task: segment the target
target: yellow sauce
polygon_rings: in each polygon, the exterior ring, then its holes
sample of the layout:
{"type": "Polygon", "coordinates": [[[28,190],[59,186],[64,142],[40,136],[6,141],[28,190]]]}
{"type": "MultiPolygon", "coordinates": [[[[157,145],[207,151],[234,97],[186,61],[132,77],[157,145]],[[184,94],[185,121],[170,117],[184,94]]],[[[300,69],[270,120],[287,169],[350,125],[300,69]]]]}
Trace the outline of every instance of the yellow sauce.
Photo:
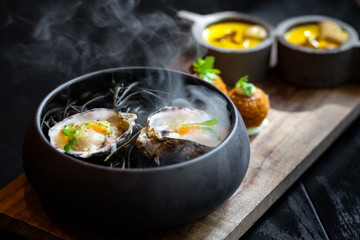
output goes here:
{"type": "Polygon", "coordinates": [[[224,22],[222,23],[218,23],[210,26],[204,30],[202,36],[204,40],[217,47],[223,48],[236,49],[245,49],[253,47],[259,44],[266,36],[266,30],[262,27],[257,25],[253,25],[241,22],[224,22]],[[250,27],[253,27],[257,33],[253,33],[253,35],[245,34],[250,27]]]}
{"type": "MultiPolygon", "coordinates": [[[[348,37],[348,33],[340,28],[339,26],[335,27],[334,30],[324,36],[323,29],[319,23],[315,23],[313,24],[308,24],[295,27],[291,29],[285,33],[285,39],[289,42],[296,45],[317,49],[329,49],[336,48],[346,41],[348,37]]],[[[334,28],[334,23],[333,26],[334,28]]]]}

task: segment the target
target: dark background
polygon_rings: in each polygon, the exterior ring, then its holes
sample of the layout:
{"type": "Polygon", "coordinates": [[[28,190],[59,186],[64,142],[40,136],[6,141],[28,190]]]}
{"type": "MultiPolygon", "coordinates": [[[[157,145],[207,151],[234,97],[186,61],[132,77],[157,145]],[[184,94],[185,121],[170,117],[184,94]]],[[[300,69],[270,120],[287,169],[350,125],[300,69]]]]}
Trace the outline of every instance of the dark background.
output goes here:
{"type": "MultiPolygon", "coordinates": [[[[0,1],[0,83],[2,110],[0,121],[1,131],[0,158],[0,188],[4,187],[23,172],[21,158],[22,139],[28,122],[43,98],[58,85],[74,77],[90,72],[106,68],[123,66],[144,65],[166,67],[188,47],[192,47],[193,43],[184,29],[178,27],[175,17],[176,11],[183,9],[202,14],[229,10],[247,13],[260,17],[269,22],[275,27],[280,21],[292,16],[316,14],[337,18],[353,26],[360,33],[360,5],[354,0],[315,0],[235,1],[226,0],[180,1],[171,0],[139,1],[12,1],[0,1]]],[[[360,239],[360,117],[354,122],[329,149],[320,158],[252,228],[245,235],[243,239],[360,239]]],[[[0,231],[0,236],[11,238],[18,238],[4,231],[0,231]]]]}

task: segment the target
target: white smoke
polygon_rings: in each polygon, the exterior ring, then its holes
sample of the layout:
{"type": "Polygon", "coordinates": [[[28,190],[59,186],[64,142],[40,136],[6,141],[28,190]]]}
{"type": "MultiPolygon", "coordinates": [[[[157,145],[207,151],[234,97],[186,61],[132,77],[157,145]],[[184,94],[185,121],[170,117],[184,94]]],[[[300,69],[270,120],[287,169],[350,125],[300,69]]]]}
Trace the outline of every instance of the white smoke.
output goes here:
{"type": "MultiPolygon", "coordinates": [[[[68,79],[90,72],[106,68],[129,66],[146,66],[167,67],[182,55],[189,47],[196,45],[190,35],[181,28],[175,18],[161,11],[145,12],[136,11],[139,1],[130,0],[81,1],[68,1],[48,2],[42,9],[42,15],[37,21],[31,35],[31,40],[27,43],[18,44],[17,50],[21,56],[18,60],[19,64],[31,65],[35,69],[40,68],[44,71],[60,74],[68,79]]],[[[194,53],[199,56],[202,53],[194,53]]]]}

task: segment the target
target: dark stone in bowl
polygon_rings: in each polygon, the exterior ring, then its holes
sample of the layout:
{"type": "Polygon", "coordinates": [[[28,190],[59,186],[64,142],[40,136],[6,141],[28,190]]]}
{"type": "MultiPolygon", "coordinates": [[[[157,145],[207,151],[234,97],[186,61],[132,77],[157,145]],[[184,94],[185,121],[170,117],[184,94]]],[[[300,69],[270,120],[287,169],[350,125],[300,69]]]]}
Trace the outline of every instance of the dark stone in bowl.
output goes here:
{"type": "Polygon", "coordinates": [[[186,11],[179,11],[177,14],[178,17],[192,21],[193,23],[191,30],[194,38],[202,47],[207,49],[206,55],[213,56],[215,57],[215,67],[221,70],[221,75],[227,85],[232,88],[238,80],[244,75],[248,75],[251,82],[255,83],[261,81],[265,78],[270,66],[270,55],[274,39],[272,27],[270,24],[263,20],[254,16],[242,13],[230,11],[226,12],[221,12],[205,15],[201,15],[186,11]],[[216,47],[205,41],[202,37],[203,31],[209,26],[221,22],[226,22],[229,21],[236,21],[260,25],[266,29],[267,33],[267,37],[259,44],[253,47],[246,49],[232,49],[216,47]]]}
{"type": "Polygon", "coordinates": [[[360,73],[359,68],[360,64],[360,45],[357,32],[349,25],[337,19],[324,16],[310,15],[291,18],[285,20],[278,24],[276,30],[277,34],[278,52],[278,65],[281,73],[285,80],[298,85],[308,87],[334,87],[351,79],[360,78],[360,73]],[[324,49],[320,50],[303,47],[295,45],[287,41],[284,36],[287,31],[296,26],[306,24],[319,22],[322,21],[330,21],[338,24],[348,32],[349,38],[345,43],[334,49],[324,49]]]}
{"type": "MultiPolygon", "coordinates": [[[[41,196],[46,204],[59,213],[64,211],[69,217],[79,218],[88,223],[103,225],[111,223],[119,227],[152,228],[163,228],[182,224],[202,217],[212,212],[227,200],[238,188],[244,177],[248,167],[250,154],[249,141],[242,118],[229,98],[214,86],[193,76],[179,72],[162,69],[137,67],[139,68],[122,68],[110,69],[88,74],[65,83],[54,90],[42,101],[33,118],[29,124],[24,138],[23,151],[23,165],[28,180],[41,196]],[[230,120],[230,131],[228,135],[216,148],[201,156],[188,161],[166,166],[139,169],[128,169],[112,168],[83,161],[57,151],[49,142],[46,132],[41,127],[41,122],[46,111],[56,108],[85,95],[89,92],[99,91],[110,88],[114,81],[122,81],[126,84],[136,81],[159,90],[165,90],[167,86],[178,83],[186,87],[191,86],[200,87],[207,90],[207,99],[217,97],[223,101],[230,120]]],[[[182,89],[169,87],[169,94],[174,97],[182,89]]]]}

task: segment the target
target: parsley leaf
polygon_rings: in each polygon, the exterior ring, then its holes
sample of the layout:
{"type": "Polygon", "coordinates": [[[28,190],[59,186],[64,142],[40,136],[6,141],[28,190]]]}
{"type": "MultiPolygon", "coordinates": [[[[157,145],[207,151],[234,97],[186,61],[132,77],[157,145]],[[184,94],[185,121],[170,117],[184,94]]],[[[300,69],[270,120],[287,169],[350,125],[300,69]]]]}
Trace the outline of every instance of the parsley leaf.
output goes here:
{"type": "Polygon", "coordinates": [[[248,83],[248,75],[245,75],[239,79],[235,85],[236,92],[243,95],[248,95],[246,96],[251,97],[254,91],[255,91],[255,87],[252,83],[248,83]]]}
{"type": "Polygon", "coordinates": [[[196,74],[198,74],[200,78],[208,82],[213,84],[216,78],[217,78],[217,74],[219,74],[222,72],[218,69],[214,68],[215,57],[211,56],[208,56],[204,58],[206,59],[198,58],[198,60],[197,61],[193,63],[193,69],[196,74]]]}

